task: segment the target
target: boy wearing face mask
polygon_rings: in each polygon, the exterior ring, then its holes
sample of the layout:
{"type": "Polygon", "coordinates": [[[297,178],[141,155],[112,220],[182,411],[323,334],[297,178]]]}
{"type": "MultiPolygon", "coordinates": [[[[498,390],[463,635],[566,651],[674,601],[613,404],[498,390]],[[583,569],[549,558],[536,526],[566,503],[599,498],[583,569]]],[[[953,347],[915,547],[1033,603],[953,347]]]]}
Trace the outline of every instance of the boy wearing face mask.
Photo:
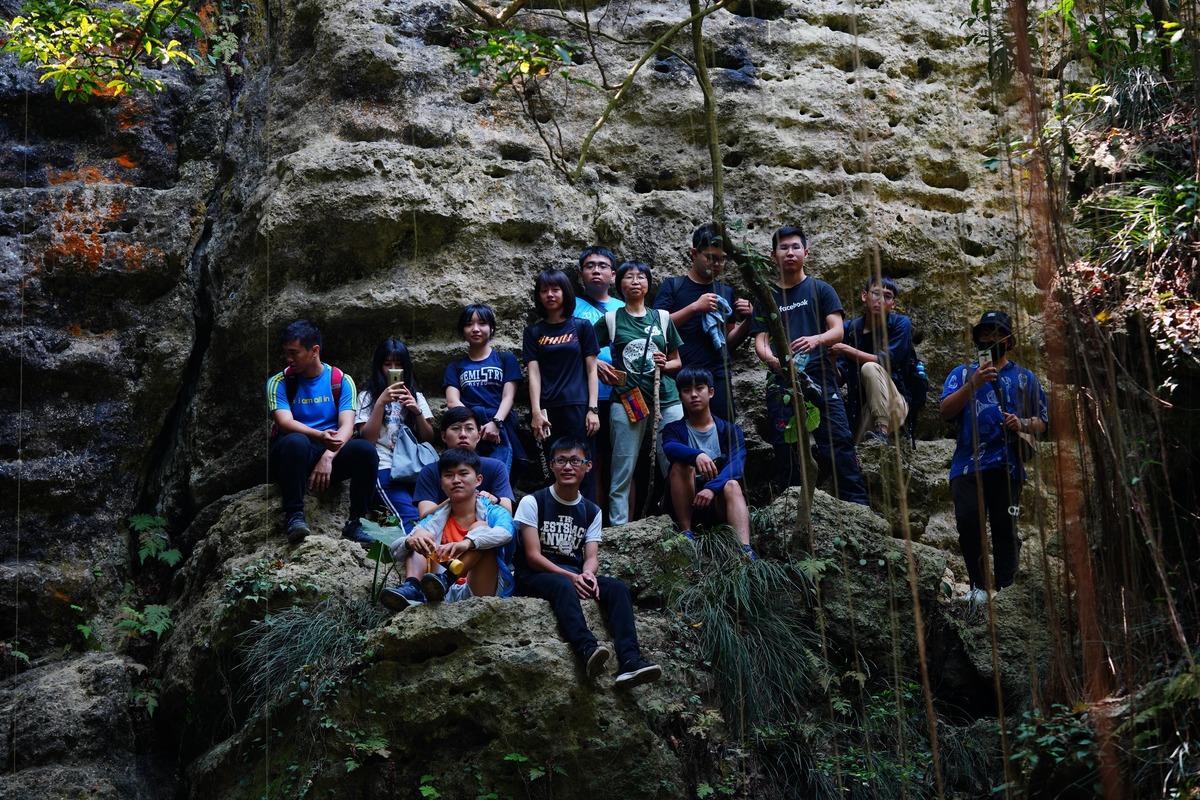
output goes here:
{"type": "Polygon", "coordinates": [[[1035,374],[1007,358],[1014,341],[1010,317],[1004,311],[986,311],[971,333],[981,359],[954,369],[945,381],[939,408],[941,418],[957,425],[957,443],[949,475],[961,550],[968,570],[970,585],[969,600],[974,603],[987,601],[989,588],[1000,590],[1014,583],[1018,563],[1019,543],[1016,528],[1022,486],[1027,477],[1016,440],[1018,431],[1043,436],[1049,428],[1045,395],[1035,374]],[[991,525],[993,552],[992,586],[986,585],[983,559],[986,554],[984,517],[991,525]]]}

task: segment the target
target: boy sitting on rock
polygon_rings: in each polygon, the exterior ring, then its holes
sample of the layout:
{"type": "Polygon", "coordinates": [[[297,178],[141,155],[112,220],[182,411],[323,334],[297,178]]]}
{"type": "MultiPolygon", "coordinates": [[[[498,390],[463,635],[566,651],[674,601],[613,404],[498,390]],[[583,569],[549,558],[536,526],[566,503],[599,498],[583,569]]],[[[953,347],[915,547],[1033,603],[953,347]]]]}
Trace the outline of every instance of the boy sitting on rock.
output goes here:
{"type": "Polygon", "coordinates": [[[514,590],[510,563],[513,549],[512,517],[505,508],[477,495],[481,474],[480,457],[470,450],[453,448],[443,453],[437,464],[447,501],[419,522],[409,535],[395,541],[390,547],[393,559],[405,562],[407,578],[400,587],[382,590],[379,601],[390,610],[399,611],[410,605],[444,600],[450,602],[477,596],[510,596],[514,590]],[[441,565],[457,559],[464,567],[457,579],[441,565]]]}
{"type": "Polygon", "coordinates": [[[521,543],[517,550],[517,593],[548,600],[566,638],[584,664],[588,677],[598,676],[611,654],[609,648],[599,643],[586,624],[580,600],[591,598],[598,600],[609,622],[618,659],[617,687],[631,687],[654,681],[661,677],[661,668],[643,659],[638,644],[629,587],[619,580],[596,575],[601,534],[601,511],[597,505],[581,495],[580,488],[591,464],[585,442],[572,437],[562,437],[552,445],[550,453],[554,484],[522,498],[514,518],[519,527],[521,543]]]}
{"type": "Polygon", "coordinates": [[[685,367],[676,375],[676,383],[685,412],[685,418],[668,424],[663,431],[663,448],[670,466],[669,480],[672,515],[684,534],[690,538],[696,538],[692,532],[694,514],[711,510],[734,530],[748,558],[754,561],[758,558],[750,544],[749,534],[750,522],[747,504],[739,481],[743,478],[746,451],[741,427],[714,416],[710,406],[715,390],[712,374],[704,368],[685,367]]]}

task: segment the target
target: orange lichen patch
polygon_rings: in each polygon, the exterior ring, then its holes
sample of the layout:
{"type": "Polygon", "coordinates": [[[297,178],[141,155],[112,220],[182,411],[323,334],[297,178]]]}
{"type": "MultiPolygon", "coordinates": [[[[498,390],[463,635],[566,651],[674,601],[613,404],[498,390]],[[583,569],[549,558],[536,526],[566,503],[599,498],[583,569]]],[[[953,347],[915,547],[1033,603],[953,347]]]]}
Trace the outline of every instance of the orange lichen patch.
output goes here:
{"type": "Polygon", "coordinates": [[[219,18],[219,12],[213,2],[204,2],[197,10],[197,16],[201,26],[207,35],[215,32],[219,18]]]}
{"type": "Polygon", "coordinates": [[[117,114],[117,125],[123,130],[129,130],[142,124],[149,116],[150,109],[142,102],[126,95],[117,114]]]}
{"type": "Polygon", "coordinates": [[[120,182],[124,183],[126,181],[115,181],[104,175],[96,165],[85,165],[73,170],[59,170],[47,169],[47,179],[50,184],[55,185],[71,183],[82,183],[91,184],[120,182]]]}
{"type": "Polygon", "coordinates": [[[117,164],[126,169],[136,168],[139,163],[128,154],[121,154],[116,160],[117,164]]]}
{"type": "Polygon", "coordinates": [[[82,329],[80,324],[77,323],[65,326],[64,331],[70,336],[77,337],[82,335],[82,329]]]}
{"type": "Polygon", "coordinates": [[[61,208],[46,208],[46,216],[52,219],[52,236],[41,254],[41,262],[48,273],[84,275],[96,274],[103,270],[133,272],[141,271],[147,264],[160,263],[163,259],[162,252],[143,243],[129,240],[117,232],[126,211],[124,200],[116,199],[96,203],[89,199],[75,196],[66,199],[61,208]]]}

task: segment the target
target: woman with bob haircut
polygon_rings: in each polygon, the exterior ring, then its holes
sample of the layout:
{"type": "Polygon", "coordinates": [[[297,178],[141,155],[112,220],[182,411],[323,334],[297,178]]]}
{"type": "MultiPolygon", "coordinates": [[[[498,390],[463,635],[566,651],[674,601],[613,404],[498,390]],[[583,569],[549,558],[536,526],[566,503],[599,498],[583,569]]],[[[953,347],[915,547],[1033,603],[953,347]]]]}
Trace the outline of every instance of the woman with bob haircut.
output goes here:
{"type": "Polygon", "coordinates": [[[481,428],[477,453],[503,461],[506,470],[511,472],[514,455],[518,458],[526,457],[517,437],[518,415],[513,407],[518,386],[522,378],[520,366],[513,353],[495,351],[489,343],[496,329],[496,318],[492,309],[484,304],[468,304],[459,317],[459,329],[468,344],[466,357],[451,362],[446,369],[443,384],[448,408],[463,406],[470,408],[488,422],[481,428]]]}
{"type": "MultiPolygon", "coordinates": [[[[597,357],[599,350],[593,327],[584,321],[572,317],[576,302],[575,294],[566,274],[560,270],[545,270],[535,278],[533,294],[535,309],[540,319],[524,330],[522,357],[528,371],[532,431],[541,448],[543,473],[548,481],[552,479],[548,466],[552,455],[550,448],[554,441],[562,436],[593,437],[599,428],[597,357]]],[[[594,500],[594,479],[589,470],[582,488],[585,496],[594,500]]]]}
{"type": "Polygon", "coordinates": [[[434,436],[431,411],[417,381],[408,348],[399,339],[387,338],[378,345],[373,357],[368,385],[359,395],[355,422],[361,437],[375,445],[379,458],[377,491],[386,509],[409,529],[418,517],[412,495],[417,475],[410,480],[399,481],[392,478],[392,452],[401,428],[408,427],[420,442],[431,442],[434,436]],[[399,380],[391,381],[389,370],[403,370],[399,380]]]}

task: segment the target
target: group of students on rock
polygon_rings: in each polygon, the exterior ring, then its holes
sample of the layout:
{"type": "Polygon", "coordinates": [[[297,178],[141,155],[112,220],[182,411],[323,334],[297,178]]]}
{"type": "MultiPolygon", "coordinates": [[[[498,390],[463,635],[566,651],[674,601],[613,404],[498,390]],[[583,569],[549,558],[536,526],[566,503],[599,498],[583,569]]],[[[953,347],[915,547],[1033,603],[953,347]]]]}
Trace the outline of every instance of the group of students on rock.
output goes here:
{"type": "MultiPolygon", "coordinates": [[[[707,223],[694,231],[687,275],[666,279],[653,293],[653,270],[640,260],[620,263],[609,249],[595,245],[580,253],[580,297],[563,271],[547,269],[536,277],[532,300],[539,320],[525,329],[522,348],[536,456],[552,483],[517,502],[508,478],[515,460],[524,460],[515,405],[522,372],[516,356],[492,348],[497,319],[486,304],[467,305],[458,321],[468,352],[447,366],[443,381],[447,406],[437,431],[404,343],[386,338],[375,351],[366,388],[358,393],[352,377],[321,361],[321,333],[307,321],[295,321],[280,337],[287,368],[267,381],[268,407],[275,425],[269,455],[270,475],[280,486],[287,538],[296,543],[309,533],[303,510],[304,493],[350,478],[350,516],[342,535],[363,544],[372,542],[360,523],[377,501],[402,523],[407,534],[392,544],[392,555],[407,567],[404,582],[383,592],[381,602],[395,611],[422,602],[517,594],[547,599],[589,676],[596,676],[612,654],[586,627],[579,601],[595,597],[605,609],[618,659],[618,686],[655,681],[661,670],[640,657],[628,586],[596,574],[605,496],[611,525],[630,520],[635,470],[647,460],[665,477],[664,505],[688,537],[701,516],[713,514],[734,529],[749,560],[758,558],[749,542],[749,514],[741,486],[746,450],[730,387],[729,353],[749,337],[770,374],[766,394],[780,485],[799,485],[799,462],[787,428],[794,425],[786,367],[770,342],[766,313],[719,281],[727,255],[717,227],[707,223]],[[423,466],[413,452],[439,435],[447,450],[423,466]],[[647,428],[658,419],[655,452],[642,456],[647,428]],[[454,575],[443,566],[456,560],[454,575]]],[[[887,440],[903,425],[909,398],[899,371],[912,353],[911,322],[893,311],[898,291],[892,279],[877,276],[865,283],[862,318],[844,322],[842,304],[832,286],[805,274],[807,243],[802,229],[785,225],[773,235],[771,257],[780,272],[771,289],[809,402],[820,410],[820,423],[812,433],[819,464],[842,499],[866,505],[868,495],[853,446],[859,436],[887,440]],[[838,388],[847,383],[846,404],[838,388]]],[[[1017,505],[1024,469],[989,443],[1019,429],[1045,433],[1045,398],[1033,374],[1004,359],[1013,333],[1006,313],[988,312],[975,331],[977,342],[993,350],[990,365],[968,364],[950,374],[943,392],[942,417],[961,424],[951,483],[963,542],[973,591],[984,587],[981,506],[991,515],[999,589],[1015,575],[1015,533],[998,512],[1017,505]]]]}

